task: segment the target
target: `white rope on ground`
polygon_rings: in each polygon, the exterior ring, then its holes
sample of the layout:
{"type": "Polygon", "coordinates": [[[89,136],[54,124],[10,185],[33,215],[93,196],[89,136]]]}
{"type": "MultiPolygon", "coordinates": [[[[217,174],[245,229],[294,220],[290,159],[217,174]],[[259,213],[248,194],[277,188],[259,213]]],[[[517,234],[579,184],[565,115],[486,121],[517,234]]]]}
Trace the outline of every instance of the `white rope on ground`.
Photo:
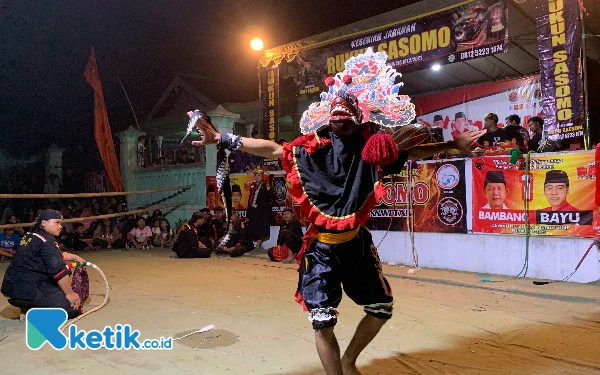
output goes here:
{"type": "MultiPolygon", "coordinates": [[[[69,219],[65,219],[61,222],[65,223],[80,222],[90,220],[98,220],[108,218],[120,217],[123,216],[134,215],[138,213],[142,213],[148,211],[152,211],[165,208],[176,207],[182,206],[187,204],[187,200],[182,202],[174,203],[173,204],[161,205],[153,207],[149,207],[145,209],[141,209],[119,213],[109,214],[94,216],[75,218],[69,219]]],[[[8,224],[0,225],[0,230],[7,228],[32,227],[35,223],[17,223],[15,224],[8,224]]]]}
{"type": "Polygon", "coordinates": [[[107,197],[128,195],[137,194],[146,194],[170,191],[179,190],[188,190],[192,188],[191,184],[183,186],[171,187],[157,189],[122,192],[87,193],[63,194],[0,194],[0,199],[45,199],[56,198],[60,199],[94,197],[107,197]]]}
{"type": "Polygon", "coordinates": [[[206,332],[211,330],[215,328],[215,326],[213,325],[209,325],[204,327],[199,330],[189,333],[183,336],[177,338],[173,338],[173,341],[179,340],[194,334],[206,332]]]}

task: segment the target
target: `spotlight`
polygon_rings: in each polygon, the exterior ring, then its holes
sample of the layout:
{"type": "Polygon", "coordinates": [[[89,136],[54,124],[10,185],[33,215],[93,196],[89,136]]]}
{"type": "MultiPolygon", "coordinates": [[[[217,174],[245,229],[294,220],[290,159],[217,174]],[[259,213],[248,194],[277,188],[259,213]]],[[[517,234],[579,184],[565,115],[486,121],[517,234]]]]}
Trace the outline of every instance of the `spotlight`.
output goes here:
{"type": "Polygon", "coordinates": [[[250,41],[250,45],[253,50],[257,51],[261,51],[263,48],[263,41],[259,38],[255,38],[250,41]]]}
{"type": "Polygon", "coordinates": [[[439,64],[435,64],[430,68],[435,71],[439,71],[441,69],[441,65],[439,64]]]}

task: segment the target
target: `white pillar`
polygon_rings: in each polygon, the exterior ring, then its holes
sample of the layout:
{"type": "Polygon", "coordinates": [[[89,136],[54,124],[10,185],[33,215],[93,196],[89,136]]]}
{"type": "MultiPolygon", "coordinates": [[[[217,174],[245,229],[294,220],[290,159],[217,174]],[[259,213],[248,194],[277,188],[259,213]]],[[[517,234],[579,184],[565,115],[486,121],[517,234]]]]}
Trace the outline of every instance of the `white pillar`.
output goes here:
{"type": "Polygon", "coordinates": [[[162,157],[162,148],[163,136],[158,136],[156,137],[158,152],[158,158],[162,157]]]}
{"type": "Polygon", "coordinates": [[[253,124],[249,124],[247,125],[246,126],[247,133],[246,137],[251,138],[252,136],[252,132],[255,125],[253,124]]]}
{"type": "MultiPolygon", "coordinates": [[[[227,110],[220,105],[219,105],[214,109],[207,113],[211,118],[213,124],[219,133],[225,134],[234,132],[235,121],[240,118],[240,115],[227,110]]],[[[212,146],[208,146],[206,149],[206,170],[207,176],[215,175],[216,171],[216,147],[212,146]]]]}
{"type": "Polygon", "coordinates": [[[50,174],[54,174],[58,175],[58,180],[62,185],[62,178],[63,174],[62,167],[62,156],[65,149],[52,144],[45,152],[45,169],[46,173],[45,178],[47,179],[50,174]]]}
{"type": "Polygon", "coordinates": [[[131,191],[136,189],[135,172],[137,168],[137,146],[139,137],[147,134],[130,126],[128,129],[117,134],[120,140],[120,168],[124,189],[126,191],[131,191]]]}

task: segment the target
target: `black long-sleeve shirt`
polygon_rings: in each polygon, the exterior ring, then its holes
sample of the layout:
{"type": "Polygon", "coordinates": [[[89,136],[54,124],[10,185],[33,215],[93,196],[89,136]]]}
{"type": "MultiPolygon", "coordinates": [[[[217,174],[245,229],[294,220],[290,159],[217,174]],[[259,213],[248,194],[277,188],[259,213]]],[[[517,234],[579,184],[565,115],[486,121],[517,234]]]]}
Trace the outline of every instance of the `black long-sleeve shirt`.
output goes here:
{"type": "Polygon", "coordinates": [[[177,255],[180,258],[186,258],[193,257],[193,254],[197,253],[199,249],[199,240],[197,230],[194,226],[189,224],[185,224],[183,228],[179,233],[175,242],[172,249],[177,255]]]}
{"type": "Polygon", "coordinates": [[[286,245],[294,253],[298,253],[300,250],[302,245],[304,233],[303,233],[301,224],[298,219],[294,218],[288,223],[282,222],[279,232],[277,243],[279,245],[286,245]]]}
{"type": "Polygon", "coordinates": [[[1,289],[1,293],[11,298],[27,300],[34,300],[38,288],[43,294],[48,295],[59,290],[58,281],[71,273],[66,267],[62,254],[54,237],[45,231],[41,230],[33,233],[27,233],[23,238],[5,274],[1,289]]]}

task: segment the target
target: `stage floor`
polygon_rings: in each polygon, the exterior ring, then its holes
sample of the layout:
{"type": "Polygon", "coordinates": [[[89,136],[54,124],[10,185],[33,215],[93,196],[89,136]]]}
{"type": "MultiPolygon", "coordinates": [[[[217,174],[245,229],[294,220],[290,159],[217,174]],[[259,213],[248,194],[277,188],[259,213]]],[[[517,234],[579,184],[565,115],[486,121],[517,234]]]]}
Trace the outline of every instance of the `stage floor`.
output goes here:
{"type": "MultiPolygon", "coordinates": [[[[264,255],[252,255],[234,259],[224,258],[185,260],[170,258],[172,251],[155,250],[118,250],[83,253],[83,257],[100,266],[108,278],[111,287],[110,304],[78,322],[78,328],[102,330],[106,325],[128,324],[141,332],[141,338],[176,337],[210,324],[217,326],[213,331],[194,335],[176,342],[171,351],[99,350],[69,350],[57,351],[46,345],[38,351],[30,351],[25,344],[25,326],[18,321],[18,311],[0,297],[0,374],[224,374],[245,375],[249,374],[310,375],[323,374],[314,345],[314,335],[307,318],[293,298],[297,282],[296,266],[269,262],[264,255]]],[[[535,287],[529,279],[490,284],[481,282],[481,275],[435,270],[422,270],[414,275],[408,275],[404,267],[383,266],[395,296],[395,314],[359,359],[359,367],[365,375],[432,374],[600,374],[600,286],[563,283],[535,287]]],[[[336,331],[343,352],[363,312],[344,295],[336,331]]],[[[85,309],[95,307],[103,300],[103,282],[94,270],[89,269],[91,297],[85,309]]],[[[0,275],[4,275],[8,263],[0,263],[0,275]]]]}

